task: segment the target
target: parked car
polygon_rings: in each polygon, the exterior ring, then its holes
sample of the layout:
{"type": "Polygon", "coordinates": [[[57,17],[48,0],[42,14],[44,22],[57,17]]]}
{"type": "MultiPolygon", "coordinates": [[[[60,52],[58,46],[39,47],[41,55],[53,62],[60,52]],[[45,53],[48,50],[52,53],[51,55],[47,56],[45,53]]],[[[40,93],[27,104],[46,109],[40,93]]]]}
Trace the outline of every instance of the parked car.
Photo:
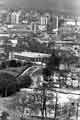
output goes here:
{"type": "Polygon", "coordinates": [[[24,61],[18,60],[12,59],[14,60],[10,60],[2,61],[0,64],[0,69],[4,69],[8,67],[18,67],[25,66],[29,66],[29,67],[33,65],[33,63],[31,62],[24,61]]]}

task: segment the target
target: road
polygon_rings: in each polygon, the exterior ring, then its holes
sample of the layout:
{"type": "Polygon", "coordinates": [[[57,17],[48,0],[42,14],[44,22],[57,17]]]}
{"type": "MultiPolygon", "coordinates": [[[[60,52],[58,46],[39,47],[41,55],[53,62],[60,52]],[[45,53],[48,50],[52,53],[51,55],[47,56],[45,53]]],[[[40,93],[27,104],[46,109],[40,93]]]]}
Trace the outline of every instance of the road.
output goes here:
{"type": "Polygon", "coordinates": [[[44,67],[45,66],[38,65],[34,65],[30,67],[29,67],[24,71],[22,72],[20,76],[28,75],[31,76],[38,71],[43,69],[44,67]]]}

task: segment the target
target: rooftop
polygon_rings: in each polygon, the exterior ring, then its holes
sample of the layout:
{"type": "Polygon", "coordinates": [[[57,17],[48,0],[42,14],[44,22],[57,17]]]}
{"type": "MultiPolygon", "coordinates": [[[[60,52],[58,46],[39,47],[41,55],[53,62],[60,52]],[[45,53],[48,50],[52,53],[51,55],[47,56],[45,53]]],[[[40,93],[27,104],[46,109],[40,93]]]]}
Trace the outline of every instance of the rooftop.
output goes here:
{"type": "Polygon", "coordinates": [[[23,52],[19,53],[15,52],[14,55],[16,55],[26,57],[36,57],[34,58],[41,57],[49,57],[51,55],[49,54],[42,53],[32,52],[23,52]]]}

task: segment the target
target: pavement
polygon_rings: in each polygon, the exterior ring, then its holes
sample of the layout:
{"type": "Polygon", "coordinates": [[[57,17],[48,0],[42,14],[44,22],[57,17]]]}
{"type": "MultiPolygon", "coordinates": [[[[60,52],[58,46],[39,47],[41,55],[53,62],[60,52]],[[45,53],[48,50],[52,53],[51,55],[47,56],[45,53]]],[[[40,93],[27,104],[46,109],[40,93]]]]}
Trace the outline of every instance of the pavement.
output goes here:
{"type": "Polygon", "coordinates": [[[79,89],[75,89],[63,88],[53,88],[52,90],[58,93],[69,94],[76,95],[80,95],[80,90],[79,89]]]}

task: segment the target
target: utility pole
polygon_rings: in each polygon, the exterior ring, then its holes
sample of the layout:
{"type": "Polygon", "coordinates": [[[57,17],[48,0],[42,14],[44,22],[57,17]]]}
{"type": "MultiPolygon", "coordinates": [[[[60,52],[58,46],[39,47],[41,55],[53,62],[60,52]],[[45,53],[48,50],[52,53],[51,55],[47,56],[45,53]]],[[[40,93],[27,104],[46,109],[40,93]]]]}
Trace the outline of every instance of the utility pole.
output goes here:
{"type": "Polygon", "coordinates": [[[79,103],[76,103],[76,120],[78,120],[78,111],[79,103]]]}

